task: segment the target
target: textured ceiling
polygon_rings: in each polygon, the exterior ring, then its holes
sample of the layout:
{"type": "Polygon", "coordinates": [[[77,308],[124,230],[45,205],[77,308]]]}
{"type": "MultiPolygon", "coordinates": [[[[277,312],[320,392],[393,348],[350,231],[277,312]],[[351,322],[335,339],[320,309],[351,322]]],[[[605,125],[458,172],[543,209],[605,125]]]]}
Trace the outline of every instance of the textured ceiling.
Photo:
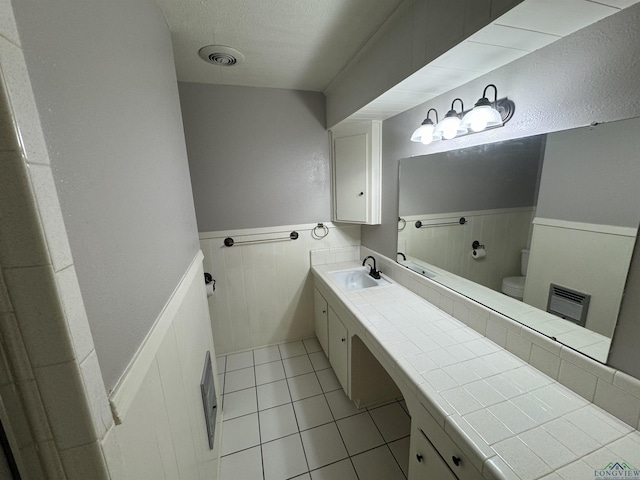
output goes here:
{"type": "MultiPolygon", "coordinates": [[[[162,9],[172,34],[178,80],[190,82],[319,91],[324,91],[389,17],[405,0],[156,0],[162,9]],[[200,47],[211,44],[227,45],[238,50],[245,55],[245,62],[233,67],[214,66],[202,60],[197,54],[200,47]]],[[[411,108],[540,48],[635,3],[640,0],[525,0],[516,7],[350,116],[348,120],[367,119],[383,120],[411,108]]]]}
{"type": "Polygon", "coordinates": [[[157,0],[164,14],[172,34],[178,80],[191,82],[323,91],[400,4],[401,0],[166,0],[157,0]],[[230,68],[211,65],[199,58],[198,51],[201,47],[210,44],[226,45],[238,50],[245,55],[245,63],[230,68]]]}

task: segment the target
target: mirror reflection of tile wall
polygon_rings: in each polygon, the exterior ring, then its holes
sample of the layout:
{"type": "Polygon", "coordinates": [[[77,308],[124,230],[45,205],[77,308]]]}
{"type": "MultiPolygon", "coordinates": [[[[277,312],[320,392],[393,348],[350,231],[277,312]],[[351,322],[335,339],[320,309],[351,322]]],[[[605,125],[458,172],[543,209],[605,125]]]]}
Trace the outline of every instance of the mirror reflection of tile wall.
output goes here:
{"type": "Polygon", "coordinates": [[[408,263],[417,263],[436,273],[433,279],[605,363],[616,322],[640,216],[640,190],[636,187],[640,174],[637,153],[640,149],[640,118],[441,153],[400,160],[400,217],[408,223],[399,223],[398,250],[408,256],[408,263]],[[590,295],[585,328],[546,313],[551,283],[590,295]],[[520,259],[523,248],[530,250],[522,303],[501,293],[502,278],[520,275],[520,259]],[[470,246],[475,239],[485,246],[486,257],[474,260],[470,246]],[[416,219],[428,224],[448,223],[452,225],[415,227],[416,219]],[[466,217],[464,226],[454,223],[460,217],[466,217]]]}

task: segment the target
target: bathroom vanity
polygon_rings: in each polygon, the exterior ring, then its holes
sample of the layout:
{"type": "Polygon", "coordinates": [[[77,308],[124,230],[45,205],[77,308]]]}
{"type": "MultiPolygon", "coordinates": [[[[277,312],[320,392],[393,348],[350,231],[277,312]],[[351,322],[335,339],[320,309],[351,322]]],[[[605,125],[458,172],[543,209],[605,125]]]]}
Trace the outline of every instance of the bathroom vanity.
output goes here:
{"type": "MultiPolygon", "coordinates": [[[[361,408],[403,396],[412,417],[408,479],[436,478],[441,479],[478,479],[543,478],[557,470],[591,479],[599,466],[592,462],[612,455],[611,461],[626,461],[628,465],[640,465],[640,433],[573,392],[385,275],[386,284],[348,288],[340,284],[334,272],[354,271],[366,276],[367,269],[355,261],[313,265],[315,292],[315,322],[317,336],[347,395],[361,408]]],[[[551,475],[549,479],[565,478],[551,475]]]]}

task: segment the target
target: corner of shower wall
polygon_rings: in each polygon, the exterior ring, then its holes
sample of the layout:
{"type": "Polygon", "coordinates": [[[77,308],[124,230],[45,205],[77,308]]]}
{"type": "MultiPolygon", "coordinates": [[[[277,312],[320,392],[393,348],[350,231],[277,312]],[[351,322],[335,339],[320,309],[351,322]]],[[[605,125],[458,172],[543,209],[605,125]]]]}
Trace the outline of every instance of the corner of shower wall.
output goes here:
{"type": "Polygon", "coordinates": [[[9,438],[11,449],[23,479],[124,478],[121,457],[106,393],[78,283],[41,126],[10,1],[0,0],[2,15],[0,19],[0,316],[0,414],[9,438]]]}

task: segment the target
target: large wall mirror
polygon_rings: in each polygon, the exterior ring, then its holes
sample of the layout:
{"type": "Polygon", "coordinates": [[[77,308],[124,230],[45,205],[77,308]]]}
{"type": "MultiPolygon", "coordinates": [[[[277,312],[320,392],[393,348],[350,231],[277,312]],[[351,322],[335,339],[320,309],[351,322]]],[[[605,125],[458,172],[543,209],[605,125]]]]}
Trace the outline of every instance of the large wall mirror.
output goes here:
{"type": "Polygon", "coordinates": [[[399,189],[398,261],[407,267],[440,283],[601,362],[605,363],[616,323],[640,218],[640,118],[615,122],[400,160],[399,189]]]}

